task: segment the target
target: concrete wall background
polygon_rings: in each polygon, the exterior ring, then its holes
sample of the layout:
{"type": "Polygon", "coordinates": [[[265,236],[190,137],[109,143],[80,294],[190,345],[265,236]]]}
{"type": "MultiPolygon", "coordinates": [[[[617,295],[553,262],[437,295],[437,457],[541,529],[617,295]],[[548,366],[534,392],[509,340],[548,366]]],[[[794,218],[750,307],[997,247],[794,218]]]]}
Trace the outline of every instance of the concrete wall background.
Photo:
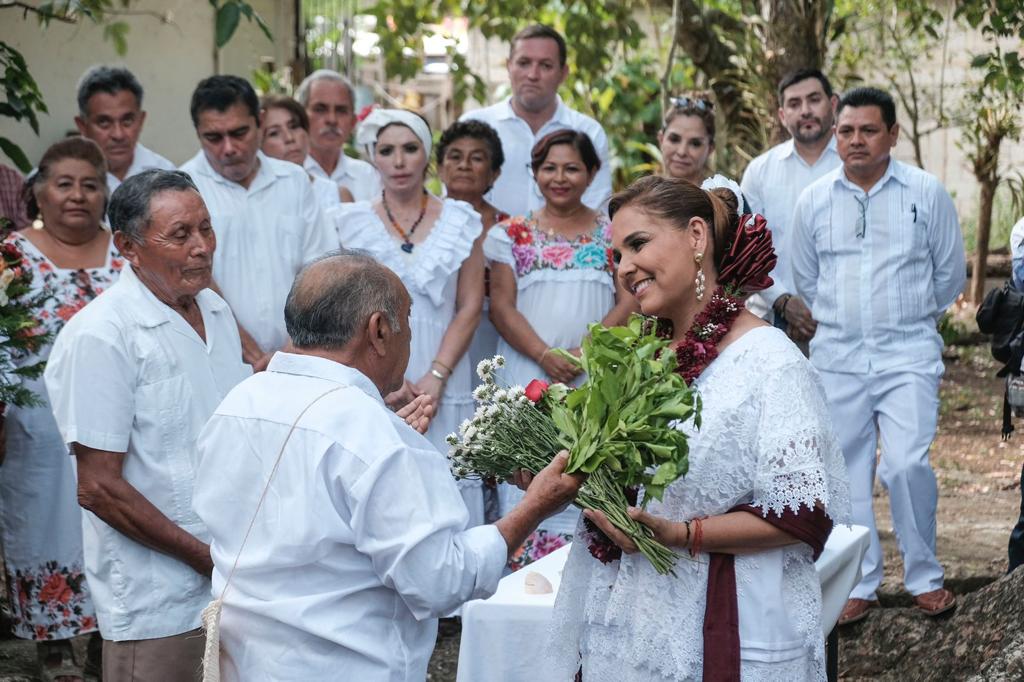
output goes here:
{"type": "MultiPolygon", "coordinates": [[[[184,162],[199,149],[188,111],[189,98],[197,82],[214,72],[214,11],[207,0],[138,0],[131,5],[132,11],[150,11],[171,16],[169,25],[152,16],[134,14],[122,18],[131,26],[127,35],[128,50],[124,58],[117,55],[111,43],[103,39],[103,29],[87,20],[74,26],[54,22],[44,30],[33,16],[23,19],[19,10],[0,9],[0,38],[22,52],[50,111],[40,116],[40,136],[36,136],[28,124],[9,124],[9,119],[3,119],[4,133],[22,147],[31,162],[37,161],[48,146],[74,128],[73,118],[77,112],[75,90],[78,79],[87,68],[96,63],[123,63],[134,72],[143,85],[147,120],[140,139],[144,144],[178,164],[184,162]]],[[[251,72],[260,67],[263,59],[273,59],[278,65],[290,62],[294,49],[294,1],[249,0],[271,28],[275,41],[269,41],[257,27],[243,18],[233,38],[220,53],[221,73],[250,77],[251,72]]],[[[1,154],[0,160],[9,163],[1,154]]]]}

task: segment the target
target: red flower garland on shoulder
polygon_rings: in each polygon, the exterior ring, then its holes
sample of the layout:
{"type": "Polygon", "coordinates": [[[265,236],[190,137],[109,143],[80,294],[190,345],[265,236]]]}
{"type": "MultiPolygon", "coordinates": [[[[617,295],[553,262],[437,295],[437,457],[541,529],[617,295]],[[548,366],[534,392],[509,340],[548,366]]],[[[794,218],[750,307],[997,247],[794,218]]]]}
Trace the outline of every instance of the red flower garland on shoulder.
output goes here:
{"type": "Polygon", "coordinates": [[[773,285],[770,274],[777,260],[772,243],[771,233],[763,216],[746,214],[741,217],[735,238],[721,261],[718,276],[718,286],[705,307],[696,318],[684,337],[676,346],[678,364],[677,371],[690,385],[718,355],[718,346],[744,307],[744,297],[773,285]]]}

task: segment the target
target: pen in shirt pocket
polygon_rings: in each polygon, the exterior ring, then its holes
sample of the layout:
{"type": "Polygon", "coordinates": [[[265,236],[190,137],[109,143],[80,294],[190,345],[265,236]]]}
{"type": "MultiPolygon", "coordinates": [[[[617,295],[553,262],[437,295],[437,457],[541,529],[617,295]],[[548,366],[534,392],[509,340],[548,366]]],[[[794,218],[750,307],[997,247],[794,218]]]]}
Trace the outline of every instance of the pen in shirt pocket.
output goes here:
{"type": "Polygon", "coordinates": [[[916,203],[912,203],[911,207],[911,211],[913,216],[913,221],[916,225],[917,219],[917,212],[916,203]]]}

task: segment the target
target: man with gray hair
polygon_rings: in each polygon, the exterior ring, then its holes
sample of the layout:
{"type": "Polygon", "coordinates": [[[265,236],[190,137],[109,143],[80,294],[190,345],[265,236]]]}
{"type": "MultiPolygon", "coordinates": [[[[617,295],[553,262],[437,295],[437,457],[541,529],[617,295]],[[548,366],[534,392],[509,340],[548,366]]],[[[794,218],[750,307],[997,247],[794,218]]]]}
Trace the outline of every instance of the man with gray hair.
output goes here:
{"type": "Polygon", "coordinates": [[[467,600],[492,595],[508,558],[539,522],[574,498],[581,480],[563,473],[568,455],[562,453],[534,479],[523,501],[496,524],[466,528],[470,518],[445,460],[430,443],[389,410],[381,397],[401,387],[410,351],[410,296],[397,276],[365,254],[341,251],[310,264],[298,275],[288,297],[285,311],[292,347],[273,356],[267,370],[241,383],[221,403],[200,435],[195,510],[211,532],[214,596],[225,595],[220,625],[221,680],[322,680],[343,678],[354,680],[423,681],[436,637],[437,619],[467,600]]]}
{"type": "Polygon", "coordinates": [[[81,135],[96,142],[102,150],[108,166],[107,184],[111,193],[127,178],[152,168],[171,170],[176,167],[172,162],[138,142],[147,114],[142,108],[144,90],[134,74],[124,67],[98,65],[90,68],[79,81],[77,91],[79,115],[75,117],[75,123],[81,135]]]}
{"type": "Polygon", "coordinates": [[[149,170],[127,179],[113,194],[109,211],[116,245],[128,263],[117,282],[83,308],[57,335],[44,377],[57,425],[77,462],[79,502],[86,511],[83,518],[85,568],[103,639],[103,679],[107,682],[196,680],[204,648],[199,616],[209,597],[211,564],[207,530],[191,506],[196,457],[195,440],[203,424],[232,387],[252,372],[242,361],[237,325],[227,304],[209,288],[216,240],[205,204],[189,176],[181,171],[149,170]]]}
{"type": "Polygon", "coordinates": [[[371,201],[377,198],[380,192],[379,177],[372,165],[364,161],[346,156],[343,148],[350,138],[357,123],[354,89],[349,80],[331,69],[316,70],[303,80],[296,91],[296,98],[306,110],[310,125],[309,131],[310,151],[304,165],[305,169],[314,176],[326,178],[347,189],[356,201],[371,201]]]}

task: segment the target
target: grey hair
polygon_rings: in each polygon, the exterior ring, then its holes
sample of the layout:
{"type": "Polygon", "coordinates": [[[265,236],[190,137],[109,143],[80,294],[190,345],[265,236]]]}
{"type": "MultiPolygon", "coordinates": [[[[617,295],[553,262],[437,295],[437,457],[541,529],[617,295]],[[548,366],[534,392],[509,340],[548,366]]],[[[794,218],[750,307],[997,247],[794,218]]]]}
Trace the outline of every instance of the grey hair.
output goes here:
{"type": "Polygon", "coordinates": [[[330,69],[318,69],[306,77],[300,84],[295,92],[295,98],[304,108],[308,106],[311,87],[315,82],[323,80],[332,81],[340,84],[347,89],[353,108],[355,105],[355,93],[353,85],[349,79],[335,71],[330,69]]]}
{"type": "Polygon", "coordinates": [[[133,73],[126,68],[121,66],[95,65],[86,71],[78,82],[77,89],[77,102],[80,114],[84,119],[88,114],[88,101],[97,93],[115,94],[122,91],[129,91],[135,96],[138,105],[141,110],[143,99],[143,88],[133,73]]]}
{"type": "Polygon", "coordinates": [[[328,253],[306,264],[295,278],[285,304],[285,318],[286,328],[294,346],[301,349],[312,348],[335,350],[343,348],[354,338],[374,313],[381,312],[393,332],[398,333],[401,329],[400,313],[403,300],[403,289],[392,272],[367,253],[359,250],[339,249],[328,253]],[[314,270],[327,270],[322,273],[313,273],[314,270]]]}
{"type": "Polygon", "coordinates": [[[192,190],[198,193],[198,189],[188,174],[182,171],[174,170],[150,169],[128,178],[116,189],[111,197],[108,215],[111,227],[114,232],[122,232],[135,243],[144,243],[144,233],[151,220],[151,203],[154,196],[165,191],[185,191],[192,190]]]}

